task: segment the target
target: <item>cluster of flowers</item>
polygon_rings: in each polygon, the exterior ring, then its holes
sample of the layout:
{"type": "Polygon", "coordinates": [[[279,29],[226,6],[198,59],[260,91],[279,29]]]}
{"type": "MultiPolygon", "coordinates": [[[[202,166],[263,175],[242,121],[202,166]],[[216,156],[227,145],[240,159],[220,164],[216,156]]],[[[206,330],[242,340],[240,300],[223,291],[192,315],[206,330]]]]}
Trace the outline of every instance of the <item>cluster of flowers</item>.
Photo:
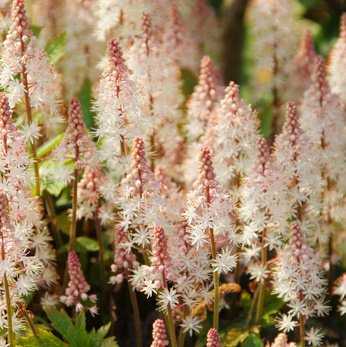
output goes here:
{"type": "MultiPolygon", "coordinates": [[[[199,332],[208,310],[213,311],[213,328],[208,332],[207,347],[219,347],[218,323],[219,311],[227,306],[224,294],[241,290],[236,283],[241,273],[248,273],[254,283],[256,315],[260,315],[265,290],[270,289],[287,304],[287,311],[278,320],[278,328],[286,334],[300,324],[301,338],[315,344],[322,339],[317,329],[303,332],[309,318],[329,314],[326,299],[327,284],[323,264],[332,265],[330,248],[337,226],[346,222],[346,119],[345,115],[346,17],[342,18],[340,37],[334,46],[327,69],[325,62],[314,50],[310,33],[304,34],[300,49],[296,52],[298,37],[291,30],[295,24],[289,0],[256,0],[250,7],[249,19],[261,35],[254,49],[263,52],[257,62],[257,76],[264,87],[273,93],[274,136],[269,140],[261,136],[258,114],[240,96],[239,86],[233,82],[225,86],[218,68],[205,53],[215,46],[217,19],[205,1],[123,1],[109,0],[56,2],[52,0],[37,1],[33,9],[34,17],[45,26],[39,39],[32,33],[25,11],[23,0],[13,0],[11,7],[11,17],[1,51],[0,82],[3,92],[0,96],[0,284],[0,329],[10,334],[21,327],[20,305],[26,296],[38,287],[55,284],[54,255],[41,206],[40,181],[46,176],[59,174],[59,179],[72,186],[72,208],[67,270],[69,281],[59,301],[79,311],[86,308],[96,315],[96,298],[84,276],[76,250],[77,219],[92,219],[99,233],[111,230],[114,240],[114,258],[109,281],[116,286],[126,281],[131,289],[157,298],[158,309],[165,315],[167,321],[156,320],[153,327],[153,347],[176,346],[176,330],[191,334],[199,332]],[[84,123],[80,102],[73,96],[87,76],[95,86],[96,130],[91,135],[84,123]],[[67,53],[60,65],[61,79],[42,48],[40,39],[53,37],[63,26],[68,36],[67,53]],[[55,172],[40,169],[37,146],[62,131],[64,116],[67,125],[61,142],[51,155],[55,172]],[[185,104],[182,89],[182,70],[187,69],[196,72],[200,60],[199,82],[185,104]],[[61,100],[71,98],[69,110],[65,115],[61,100]],[[94,35],[98,40],[95,44],[86,39],[94,35]],[[288,99],[287,111],[283,112],[281,107],[288,99]],[[106,57],[102,59],[106,43],[106,57]]],[[[340,297],[340,314],[346,314],[346,282],[344,274],[336,283],[334,293],[340,297]]],[[[272,346],[293,346],[281,333],[272,346]]]]}

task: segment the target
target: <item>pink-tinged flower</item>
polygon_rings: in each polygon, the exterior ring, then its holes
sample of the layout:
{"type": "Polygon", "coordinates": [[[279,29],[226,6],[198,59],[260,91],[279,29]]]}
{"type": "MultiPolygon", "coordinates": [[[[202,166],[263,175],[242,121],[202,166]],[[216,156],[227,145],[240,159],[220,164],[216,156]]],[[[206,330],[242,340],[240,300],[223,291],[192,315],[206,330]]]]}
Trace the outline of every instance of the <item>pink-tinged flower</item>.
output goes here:
{"type": "Polygon", "coordinates": [[[306,223],[313,222],[317,217],[313,205],[309,202],[313,203],[312,195],[315,190],[320,191],[322,183],[319,170],[314,161],[314,154],[311,150],[312,146],[307,135],[302,131],[299,112],[295,103],[288,103],[285,123],[283,126],[282,133],[276,137],[274,145],[274,158],[273,169],[275,177],[273,184],[275,185],[276,197],[272,203],[275,208],[272,208],[273,219],[277,222],[279,234],[284,235],[288,226],[288,216],[297,216],[301,222],[306,223]],[[302,211],[302,210],[304,210],[304,217],[302,211]]]}
{"type": "Polygon", "coordinates": [[[79,258],[76,252],[72,250],[73,251],[69,251],[68,256],[67,264],[69,277],[69,282],[64,295],[60,297],[60,301],[67,306],[74,306],[76,311],[78,312],[86,308],[92,312],[96,312],[95,311],[96,296],[88,294],[90,287],[85,278],[82,270],[79,258]]]}
{"type": "Polygon", "coordinates": [[[80,103],[76,98],[72,98],[70,104],[66,130],[63,141],[60,146],[56,151],[58,157],[73,159],[77,169],[84,169],[88,166],[97,166],[98,162],[96,156],[96,146],[90,138],[84,122],[80,103]]]}
{"type": "Polygon", "coordinates": [[[279,333],[275,339],[273,343],[266,345],[269,347],[296,347],[296,344],[292,342],[288,342],[288,340],[287,335],[283,333],[279,333]]]}
{"type": "Polygon", "coordinates": [[[338,296],[340,297],[339,301],[340,301],[339,311],[341,315],[345,315],[346,313],[346,273],[343,274],[343,275],[338,278],[335,282],[335,285],[333,290],[333,294],[338,296]]]}
{"type": "Polygon", "coordinates": [[[272,186],[275,182],[272,178],[273,171],[271,165],[272,160],[269,145],[266,139],[260,137],[257,142],[256,151],[257,157],[250,173],[246,179],[242,188],[242,199],[243,203],[240,209],[240,214],[245,223],[241,238],[243,243],[251,245],[258,250],[254,242],[264,230],[272,228],[273,224],[271,216],[271,212],[273,192],[272,186]]]}
{"type": "Polygon", "coordinates": [[[206,347],[221,347],[221,344],[219,335],[216,329],[213,328],[209,330],[207,336],[207,342],[206,347]]]}
{"type": "Polygon", "coordinates": [[[346,67],[346,14],[343,14],[341,18],[340,27],[340,32],[339,37],[331,51],[329,61],[328,67],[329,75],[329,80],[332,92],[336,94],[346,103],[346,80],[344,72],[346,67]]]}
{"type": "Polygon", "coordinates": [[[143,119],[140,114],[138,93],[124,59],[119,43],[115,40],[111,40],[108,45],[108,49],[107,62],[97,89],[97,95],[94,107],[97,115],[98,128],[96,132],[100,137],[102,145],[99,152],[102,160],[106,161],[107,166],[121,176],[125,170],[124,166],[127,162],[121,164],[119,170],[119,162],[126,160],[127,148],[133,139],[135,135],[142,133],[141,126],[143,119]]]}
{"type": "Polygon", "coordinates": [[[164,229],[160,226],[156,226],[158,227],[154,227],[152,234],[151,248],[152,252],[151,262],[154,273],[157,273],[161,274],[160,284],[161,288],[166,287],[169,274],[170,258],[168,253],[167,240],[164,229]]]}
{"type": "Polygon", "coordinates": [[[188,107],[188,129],[191,140],[195,141],[199,139],[199,137],[205,133],[208,124],[214,116],[215,111],[217,104],[221,97],[223,88],[222,87],[221,77],[218,71],[209,57],[205,56],[201,61],[199,81],[192,94],[188,102],[187,109],[188,107]]]}
{"type": "Polygon", "coordinates": [[[276,264],[274,270],[274,292],[287,303],[290,308],[289,314],[293,317],[303,317],[308,318],[315,315],[322,316],[326,314],[329,309],[325,304],[326,284],[326,280],[324,279],[320,261],[315,251],[306,244],[300,225],[294,222],[291,227],[291,234],[290,243],[279,252],[276,264]]]}
{"type": "Polygon", "coordinates": [[[333,293],[336,295],[341,296],[339,297],[343,300],[346,296],[346,273],[343,274],[343,275],[339,277],[335,283],[335,285],[333,293]]]}
{"type": "MultiPolygon", "coordinates": [[[[0,219],[0,282],[6,276],[9,284],[15,322],[19,324],[14,329],[19,330],[21,325],[18,320],[18,305],[22,303],[26,297],[35,291],[39,285],[49,285],[56,281],[56,274],[54,270],[54,253],[50,244],[51,239],[41,220],[40,206],[38,200],[31,196],[32,187],[30,162],[26,152],[26,147],[24,138],[12,121],[12,113],[6,96],[1,92],[0,97],[0,219]]],[[[0,315],[5,318],[0,323],[0,328],[7,330],[5,325],[7,314],[6,307],[2,297],[1,302],[0,315]]]]}
{"type": "Polygon", "coordinates": [[[293,58],[297,50],[299,44],[297,35],[298,27],[294,9],[294,1],[290,0],[252,0],[248,8],[248,21],[253,39],[252,52],[256,58],[254,63],[253,86],[254,98],[259,99],[266,95],[270,95],[274,89],[276,91],[278,100],[285,101],[290,88],[286,88],[286,81],[292,70],[293,62],[293,58]],[[283,40],[284,36],[287,39],[283,40]]]}
{"type": "Polygon", "coordinates": [[[100,167],[95,167],[87,166],[83,174],[82,178],[78,184],[78,209],[77,214],[78,218],[92,218],[96,212],[97,214],[101,204],[102,192],[102,187],[105,182],[106,178],[102,171],[100,167]]]}
{"type": "Polygon", "coordinates": [[[138,266],[138,262],[136,261],[136,257],[131,249],[131,243],[129,240],[127,232],[121,227],[116,226],[114,234],[114,260],[111,269],[114,274],[111,278],[111,283],[121,283],[128,278],[130,273],[138,266]]]}
{"type": "Polygon", "coordinates": [[[133,44],[128,51],[127,60],[129,66],[132,72],[132,76],[138,91],[138,96],[141,114],[141,126],[139,130],[143,138],[151,144],[152,155],[158,161],[173,170],[172,163],[175,157],[175,151],[180,142],[181,138],[177,127],[182,115],[181,108],[183,101],[180,70],[176,62],[168,55],[163,42],[158,38],[157,32],[157,28],[152,22],[152,16],[144,12],[142,22],[142,27],[141,34],[135,37],[133,44]]]}
{"type": "Polygon", "coordinates": [[[151,346],[152,347],[164,347],[169,345],[169,341],[167,335],[164,321],[162,319],[158,319],[153,323],[153,327],[152,336],[153,340],[151,346]]]}
{"type": "MultiPolygon", "coordinates": [[[[66,33],[67,40],[64,49],[64,55],[59,61],[59,66],[63,73],[64,93],[65,97],[69,99],[78,94],[87,80],[94,84],[99,78],[99,73],[98,64],[104,52],[104,44],[94,39],[95,31],[95,26],[97,19],[95,8],[97,0],[69,1],[64,2],[59,1],[44,0],[35,2],[35,6],[37,2],[41,9],[47,6],[48,1],[52,2],[50,14],[42,14],[43,20],[36,22],[39,26],[41,21],[49,19],[55,31],[53,38],[59,33],[66,33]]],[[[43,24],[43,32],[48,27],[43,24]]]]}
{"type": "Polygon", "coordinates": [[[217,185],[211,157],[211,153],[208,147],[204,147],[201,152],[201,169],[200,173],[199,182],[201,186],[203,191],[202,195],[206,203],[208,207],[215,199],[216,193],[216,187],[217,185]]]}
{"type": "Polygon", "coordinates": [[[310,84],[315,62],[318,56],[315,50],[312,35],[310,31],[306,31],[302,37],[299,49],[296,55],[293,59],[291,76],[289,79],[290,98],[300,102],[301,97],[310,84]]]}
{"type": "Polygon", "coordinates": [[[222,49],[220,44],[222,35],[222,27],[221,22],[216,14],[214,10],[206,0],[196,0],[190,5],[192,5],[187,15],[187,23],[192,33],[194,39],[197,43],[200,50],[200,55],[207,54],[212,51],[216,56],[220,56],[222,49]]]}
{"type": "Polygon", "coordinates": [[[133,142],[132,157],[132,161],[131,168],[128,174],[123,181],[124,185],[128,186],[128,192],[130,195],[142,197],[144,193],[153,184],[155,179],[145,156],[145,149],[144,142],[142,138],[135,138],[133,142]]]}
{"type": "MultiPolygon", "coordinates": [[[[323,217],[324,221],[331,220],[344,222],[344,213],[342,213],[344,204],[343,197],[346,191],[346,187],[344,178],[345,174],[344,156],[346,145],[346,130],[344,124],[344,109],[341,101],[336,95],[331,92],[326,76],[325,63],[320,57],[315,64],[314,71],[312,77],[312,83],[305,93],[301,108],[301,125],[303,130],[311,143],[311,150],[312,156],[310,159],[318,169],[320,173],[319,176],[322,182],[321,187],[314,187],[312,200],[315,208],[323,217]]],[[[330,230],[328,226],[325,226],[319,236],[320,242],[325,242],[321,239],[326,236],[330,230]]]]}
{"type": "Polygon", "coordinates": [[[46,53],[39,46],[37,40],[32,34],[30,30],[23,0],[16,0],[12,2],[11,18],[12,22],[4,43],[1,53],[0,76],[0,83],[5,90],[9,100],[10,106],[13,107],[24,97],[24,90],[27,86],[30,99],[30,106],[35,109],[45,113],[50,116],[43,119],[44,128],[49,132],[56,132],[61,121],[59,116],[60,110],[59,102],[60,96],[60,89],[58,77],[54,69],[49,62],[46,53]],[[16,78],[20,73],[20,79],[16,78]]]}
{"type": "Polygon", "coordinates": [[[171,222],[174,224],[181,219],[181,215],[184,209],[184,193],[167,173],[161,166],[157,166],[155,170],[155,178],[158,183],[160,191],[160,197],[163,198],[167,207],[166,207],[164,212],[166,220],[171,222]]]}
{"type": "MultiPolygon", "coordinates": [[[[158,1],[134,0],[124,0],[120,2],[117,0],[97,0],[94,7],[96,16],[96,33],[97,37],[100,41],[104,41],[110,37],[119,37],[126,44],[135,36],[139,34],[140,30],[140,23],[143,13],[153,13],[157,6],[158,1]]],[[[162,22],[163,18],[158,19],[162,22]]],[[[162,14],[161,10],[159,14],[162,14]]]]}
{"type": "Polygon", "coordinates": [[[169,20],[165,28],[163,39],[164,44],[168,53],[179,66],[184,68],[188,68],[195,72],[198,67],[197,63],[200,59],[200,49],[197,41],[187,26],[179,8],[176,2],[173,2],[170,7],[169,16],[169,20]]]}
{"type": "Polygon", "coordinates": [[[239,194],[239,190],[241,183],[249,173],[250,170],[253,166],[256,159],[256,145],[259,135],[258,131],[259,127],[259,122],[256,113],[240,98],[239,87],[234,82],[230,82],[229,86],[226,88],[224,96],[220,103],[214,124],[209,124],[207,136],[206,140],[210,145],[214,152],[214,163],[216,175],[219,181],[225,189],[232,189],[232,194],[236,195],[239,194]]]}
{"type": "Polygon", "coordinates": [[[191,241],[197,248],[208,245],[208,230],[213,229],[215,234],[217,243],[220,248],[226,245],[232,245],[236,240],[234,221],[232,216],[233,206],[231,199],[222,189],[216,180],[212,159],[211,152],[208,147],[203,147],[200,154],[200,168],[199,175],[194,183],[193,188],[188,194],[187,199],[187,207],[184,215],[189,226],[191,241]]]}

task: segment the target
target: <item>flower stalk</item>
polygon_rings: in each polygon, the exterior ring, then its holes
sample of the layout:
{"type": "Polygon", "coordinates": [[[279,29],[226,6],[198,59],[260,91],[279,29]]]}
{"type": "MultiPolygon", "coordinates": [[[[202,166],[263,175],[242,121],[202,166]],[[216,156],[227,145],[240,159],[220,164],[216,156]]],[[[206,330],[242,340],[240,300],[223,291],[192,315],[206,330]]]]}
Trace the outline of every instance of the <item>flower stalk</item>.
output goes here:
{"type": "Polygon", "coordinates": [[[134,327],[135,337],[136,343],[136,347],[142,347],[143,345],[142,331],[141,326],[141,322],[139,308],[137,297],[136,293],[129,282],[128,283],[128,289],[133,313],[134,327]]]}

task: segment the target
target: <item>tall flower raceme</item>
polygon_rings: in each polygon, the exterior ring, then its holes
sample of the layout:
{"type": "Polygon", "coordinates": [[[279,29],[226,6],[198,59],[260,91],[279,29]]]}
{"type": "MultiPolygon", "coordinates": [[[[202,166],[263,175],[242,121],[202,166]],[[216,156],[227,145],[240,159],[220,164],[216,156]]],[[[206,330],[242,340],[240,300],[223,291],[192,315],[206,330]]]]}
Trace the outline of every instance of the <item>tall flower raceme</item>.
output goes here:
{"type": "Polygon", "coordinates": [[[268,249],[272,243],[271,236],[275,227],[275,222],[273,219],[273,210],[274,198],[276,189],[274,188],[276,184],[272,163],[271,151],[267,140],[263,138],[259,138],[257,144],[257,158],[251,173],[246,179],[242,191],[243,204],[240,208],[240,213],[241,217],[245,223],[242,233],[242,242],[245,246],[244,255],[244,262],[248,269],[251,279],[258,283],[257,289],[253,299],[256,310],[255,321],[258,322],[262,314],[265,283],[269,277],[268,260],[268,249]]]}
{"type": "Polygon", "coordinates": [[[164,200],[159,194],[160,189],[159,184],[155,179],[154,175],[150,168],[145,156],[144,140],[140,138],[135,138],[132,145],[132,162],[127,174],[120,183],[117,192],[119,196],[118,202],[119,212],[119,223],[115,230],[115,235],[114,262],[112,266],[112,270],[114,274],[111,279],[111,283],[120,283],[125,279],[129,280],[128,285],[134,317],[136,342],[139,347],[142,344],[140,316],[135,290],[142,291],[149,297],[158,290],[156,273],[154,274],[148,262],[150,251],[151,232],[154,225],[164,221],[161,211],[165,209],[164,200]],[[139,266],[134,251],[136,248],[142,255],[146,265],[139,266]]]}
{"type": "Polygon", "coordinates": [[[67,127],[65,131],[64,137],[60,145],[53,154],[55,159],[63,161],[69,160],[72,161],[73,173],[69,172],[71,168],[67,167],[66,168],[65,176],[71,178],[73,183],[72,192],[72,217],[70,229],[70,250],[74,248],[74,244],[76,239],[76,228],[78,204],[78,180],[80,175],[87,167],[91,167],[95,168],[99,165],[96,154],[96,147],[94,143],[91,139],[85,126],[79,101],[75,98],[73,98],[70,103],[69,112],[67,122],[67,127]]]}
{"type": "Polygon", "coordinates": [[[77,98],[72,98],[70,102],[69,112],[67,121],[67,125],[63,139],[60,145],[56,150],[54,154],[57,159],[69,160],[73,160],[76,169],[84,169],[88,166],[92,166],[97,167],[98,163],[96,154],[96,147],[93,141],[91,140],[84,122],[80,103],[77,98]]]}
{"type": "Polygon", "coordinates": [[[326,77],[325,65],[322,59],[317,59],[312,77],[312,82],[309,88],[305,93],[301,106],[301,126],[312,145],[311,149],[314,154],[313,159],[316,165],[319,169],[322,186],[320,190],[315,188],[313,194],[315,199],[310,199],[311,203],[319,212],[322,219],[323,227],[323,233],[317,235],[322,243],[328,239],[330,234],[332,221],[343,221],[344,216],[343,211],[343,198],[345,194],[345,184],[343,179],[344,175],[345,165],[344,150],[345,152],[345,131],[343,109],[342,103],[338,97],[331,92],[326,77]]]}
{"type": "Polygon", "coordinates": [[[112,272],[112,276],[109,281],[114,284],[116,283],[121,284],[124,280],[128,280],[133,270],[135,270],[139,265],[135,255],[132,250],[131,244],[128,233],[124,228],[116,226],[114,233],[114,258],[113,263],[111,267],[112,272]]]}
{"type": "Polygon", "coordinates": [[[225,194],[216,180],[212,160],[211,153],[208,147],[204,147],[201,151],[200,162],[200,174],[195,183],[193,190],[187,195],[187,206],[185,215],[190,231],[191,242],[195,247],[203,249],[211,256],[211,265],[210,270],[213,274],[214,294],[214,312],[213,327],[218,330],[219,300],[219,277],[221,273],[228,273],[234,268],[236,261],[232,249],[237,242],[233,217],[232,215],[233,207],[230,197],[225,194]]]}
{"type": "Polygon", "coordinates": [[[126,40],[131,38],[140,32],[140,28],[139,24],[143,13],[150,13],[156,1],[149,1],[143,0],[137,1],[131,0],[127,0],[120,2],[116,0],[97,0],[95,5],[97,19],[96,30],[96,35],[99,40],[104,41],[108,40],[111,37],[119,37],[126,40]]]}
{"type": "Polygon", "coordinates": [[[146,124],[145,131],[142,135],[150,145],[151,159],[151,165],[153,168],[155,160],[160,159],[161,164],[170,167],[170,160],[175,157],[175,150],[178,146],[180,142],[180,137],[178,133],[177,124],[181,119],[181,107],[183,100],[182,96],[180,70],[178,65],[174,61],[167,56],[164,45],[158,36],[157,31],[153,23],[150,15],[144,13],[142,23],[142,29],[141,34],[134,41],[134,43],[128,51],[127,56],[128,65],[133,72],[133,77],[137,87],[140,103],[140,109],[146,124]]]}
{"type": "Polygon", "coordinates": [[[300,101],[305,91],[310,85],[311,81],[311,77],[313,73],[314,65],[317,58],[317,54],[314,48],[313,38],[311,32],[307,30],[301,39],[299,50],[293,59],[292,66],[292,70],[289,79],[289,95],[288,95],[291,100],[300,101]]]}
{"type": "Polygon", "coordinates": [[[43,125],[48,135],[57,131],[61,123],[59,102],[61,93],[59,79],[53,67],[49,62],[46,53],[40,48],[36,39],[31,32],[26,14],[23,0],[16,0],[12,2],[11,19],[12,22],[3,45],[1,53],[0,82],[6,93],[9,99],[10,106],[13,107],[22,100],[25,104],[27,116],[27,128],[25,132],[29,140],[33,143],[40,135],[39,125],[43,125]],[[34,111],[41,112],[48,116],[37,120],[33,113],[34,111]],[[16,78],[19,74],[20,78],[16,78]]]}
{"type": "Polygon", "coordinates": [[[190,143],[188,149],[186,162],[184,163],[185,177],[189,184],[193,182],[196,177],[196,172],[198,172],[198,156],[200,144],[205,140],[209,123],[214,124],[215,119],[219,102],[223,95],[223,86],[220,73],[209,56],[204,56],[201,61],[199,79],[199,81],[194,90],[187,103],[187,125],[188,139],[190,143]]]}
{"type": "MultiPolygon", "coordinates": [[[[259,250],[254,242],[263,231],[273,227],[273,222],[271,216],[271,212],[270,208],[272,201],[267,197],[271,195],[270,186],[272,174],[270,148],[268,143],[264,138],[260,137],[257,142],[257,157],[250,174],[245,180],[242,190],[243,204],[240,209],[241,215],[246,223],[242,236],[242,242],[246,245],[251,245],[249,254],[255,255],[259,250]]],[[[258,273],[259,277],[258,280],[260,280],[265,271],[263,270],[258,273]]],[[[257,278],[254,272],[254,277],[257,278]]]]}
{"type": "Polygon", "coordinates": [[[57,19],[62,11],[63,3],[56,4],[53,0],[39,0],[32,4],[31,10],[32,12],[31,14],[33,18],[33,22],[42,27],[42,29],[39,36],[39,40],[47,42],[47,41],[52,39],[57,36],[58,30],[57,24],[57,19]]]}
{"type": "Polygon", "coordinates": [[[259,121],[255,112],[240,98],[239,87],[234,82],[230,82],[229,86],[226,88],[224,97],[221,101],[216,115],[216,119],[214,123],[210,124],[208,131],[207,140],[213,148],[214,152],[214,165],[217,178],[222,185],[226,190],[231,189],[231,194],[239,195],[239,187],[253,166],[256,159],[256,152],[255,150],[258,138],[259,121]]]}
{"type": "Polygon", "coordinates": [[[70,250],[68,254],[68,258],[67,262],[69,279],[68,285],[66,289],[64,294],[60,298],[61,302],[68,306],[68,307],[73,306],[77,313],[84,309],[88,309],[93,315],[97,314],[96,299],[96,295],[92,295],[88,294],[90,287],[85,278],[82,270],[79,258],[77,254],[74,250],[70,250]]]}
{"type": "Polygon", "coordinates": [[[323,316],[327,314],[329,309],[325,302],[326,286],[326,281],[323,275],[321,262],[315,251],[307,245],[303,231],[298,223],[292,223],[291,228],[291,235],[289,244],[279,252],[274,269],[274,292],[287,303],[290,309],[287,315],[283,315],[278,323],[279,329],[285,332],[292,330],[297,326],[299,320],[300,342],[304,342],[305,336],[305,324],[308,319],[315,316],[323,316]]]}
{"type": "Polygon", "coordinates": [[[115,199],[113,189],[113,183],[99,165],[94,166],[88,165],[85,169],[81,179],[78,183],[78,202],[77,219],[85,218],[88,219],[97,218],[102,225],[108,225],[113,219],[113,207],[112,205],[115,199]]]}
{"type": "Polygon", "coordinates": [[[130,235],[130,239],[134,246],[140,247],[144,249],[149,246],[150,240],[150,228],[154,225],[161,225],[165,226],[164,220],[159,212],[163,207],[163,200],[159,194],[159,184],[155,179],[154,174],[151,170],[148,162],[146,158],[144,140],[141,138],[135,138],[132,145],[132,162],[127,174],[120,184],[118,189],[119,195],[118,202],[120,210],[120,226],[124,228],[130,235]]]}
{"type": "Polygon", "coordinates": [[[200,55],[210,55],[216,58],[220,57],[222,49],[220,42],[222,34],[222,27],[220,19],[216,15],[214,10],[206,0],[195,0],[190,3],[190,7],[187,12],[186,18],[188,18],[187,23],[192,33],[194,39],[197,43],[199,47],[200,51],[200,55]]]}
{"type": "MultiPolygon", "coordinates": [[[[155,225],[169,226],[163,215],[165,208],[164,198],[160,196],[160,188],[159,184],[151,170],[145,156],[144,142],[141,138],[136,138],[133,143],[132,164],[131,170],[120,185],[120,196],[119,207],[121,208],[120,217],[120,232],[125,234],[123,238],[128,252],[135,247],[139,248],[146,258],[149,256],[150,244],[152,237],[152,231],[155,225]]],[[[135,270],[132,279],[132,283],[135,288],[142,291],[150,296],[160,288],[161,280],[156,277],[161,275],[152,270],[154,269],[146,264],[135,270]]]]}
{"type": "Polygon", "coordinates": [[[321,179],[320,173],[312,147],[308,137],[302,129],[299,111],[295,103],[288,103],[287,107],[286,120],[281,134],[276,137],[274,145],[273,164],[273,168],[276,178],[272,184],[276,197],[272,199],[272,204],[276,207],[271,209],[276,226],[272,236],[272,248],[280,248],[281,244],[284,240],[284,236],[288,227],[289,220],[293,218],[307,230],[310,238],[319,231],[319,212],[314,203],[314,191],[320,192],[323,183],[321,179]]]}
{"type": "Polygon", "coordinates": [[[223,94],[223,87],[220,74],[213,62],[208,56],[202,57],[200,69],[199,81],[195,88],[193,93],[190,98],[187,105],[188,115],[188,124],[187,128],[189,137],[192,141],[196,141],[205,133],[208,124],[215,116],[215,112],[217,105],[223,94]]]}
{"type": "Polygon", "coordinates": [[[97,119],[98,127],[97,132],[101,143],[100,156],[102,160],[105,160],[106,164],[113,176],[117,176],[118,180],[122,178],[125,169],[128,163],[128,149],[134,137],[144,132],[146,127],[145,118],[141,114],[137,89],[131,77],[130,72],[125,63],[119,43],[115,40],[110,40],[108,47],[108,61],[98,86],[97,96],[94,107],[97,114],[97,119]],[[123,161],[122,165],[118,164],[123,161]]]}
{"type": "Polygon", "coordinates": [[[250,4],[248,11],[248,19],[253,37],[253,53],[256,58],[254,65],[254,72],[253,89],[257,99],[265,96],[271,99],[273,107],[273,132],[277,133],[283,120],[280,114],[280,108],[282,104],[286,99],[285,90],[285,82],[291,72],[292,66],[292,60],[296,52],[298,46],[297,23],[295,17],[293,8],[294,4],[292,0],[253,0],[250,4]],[[281,39],[285,36],[286,40],[281,39]]]}
{"type": "Polygon", "coordinates": [[[0,94],[0,126],[1,176],[0,188],[1,192],[1,214],[0,218],[1,238],[0,244],[1,266],[1,286],[5,289],[1,293],[1,315],[4,319],[0,320],[2,328],[10,334],[21,329],[23,325],[17,311],[19,303],[24,303],[24,298],[35,291],[39,285],[44,284],[50,285],[56,281],[56,274],[54,270],[54,253],[50,245],[50,238],[40,215],[40,207],[36,198],[31,197],[30,161],[26,153],[25,139],[23,135],[15,126],[12,119],[12,113],[6,95],[0,94]],[[13,324],[8,323],[12,316],[13,324]]]}
{"type": "Polygon", "coordinates": [[[195,72],[198,68],[198,63],[201,54],[199,45],[194,39],[193,34],[186,24],[186,18],[184,18],[176,2],[173,2],[170,7],[169,22],[165,27],[165,31],[162,39],[167,51],[179,67],[190,69],[195,72]]]}
{"type": "Polygon", "coordinates": [[[59,63],[60,70],[63,72],[64,97],[69,99],[78,94],[83,86],[83,83],[96,82],[99,75],[98,64],[104,53],[104,45],[94,39],[94,26],[97,19],[95,12],[95,1],[85,1],[74,0],[62,2],[58,9],[55,2],[54,5],[57,10],[56,18],[52,18],[57,28],[57,34],[66,32],[67,41],[64,55],[59,63]]]}
{"type": "Polygon", "coordinates": [[[346,94],[345,92],[346,80],[342,72],[345,68],[346,54],[346,14],[343,14],[341,18],[340,28],[340,32],[339,37],[330,53],[329,64],[328,63],[329,81],[332,92],[340,97],[345,104],[346,100],[346,94]]]}

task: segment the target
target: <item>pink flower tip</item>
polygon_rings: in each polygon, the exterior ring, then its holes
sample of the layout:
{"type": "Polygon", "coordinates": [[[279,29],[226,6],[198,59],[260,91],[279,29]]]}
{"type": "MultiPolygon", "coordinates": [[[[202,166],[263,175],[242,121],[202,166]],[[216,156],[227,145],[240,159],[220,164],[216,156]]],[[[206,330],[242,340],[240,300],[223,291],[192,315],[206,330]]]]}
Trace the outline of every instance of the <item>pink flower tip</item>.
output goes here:
{"type": "Polygon", "coordinates": [[[153,324],[153,329],[152,334],[153,340],[151,346],[152,347],[164,347],[169,345],[169,343],[168,339],[164,322],[162,319],[157,319],[153,324]]]}
{"type": "Polygon", "coordinates": [[[221,345],[219,335],[216,329],[212,328],[208,331],[207,338],[207,343],[206,347],[221,347],[221,345]]]}

